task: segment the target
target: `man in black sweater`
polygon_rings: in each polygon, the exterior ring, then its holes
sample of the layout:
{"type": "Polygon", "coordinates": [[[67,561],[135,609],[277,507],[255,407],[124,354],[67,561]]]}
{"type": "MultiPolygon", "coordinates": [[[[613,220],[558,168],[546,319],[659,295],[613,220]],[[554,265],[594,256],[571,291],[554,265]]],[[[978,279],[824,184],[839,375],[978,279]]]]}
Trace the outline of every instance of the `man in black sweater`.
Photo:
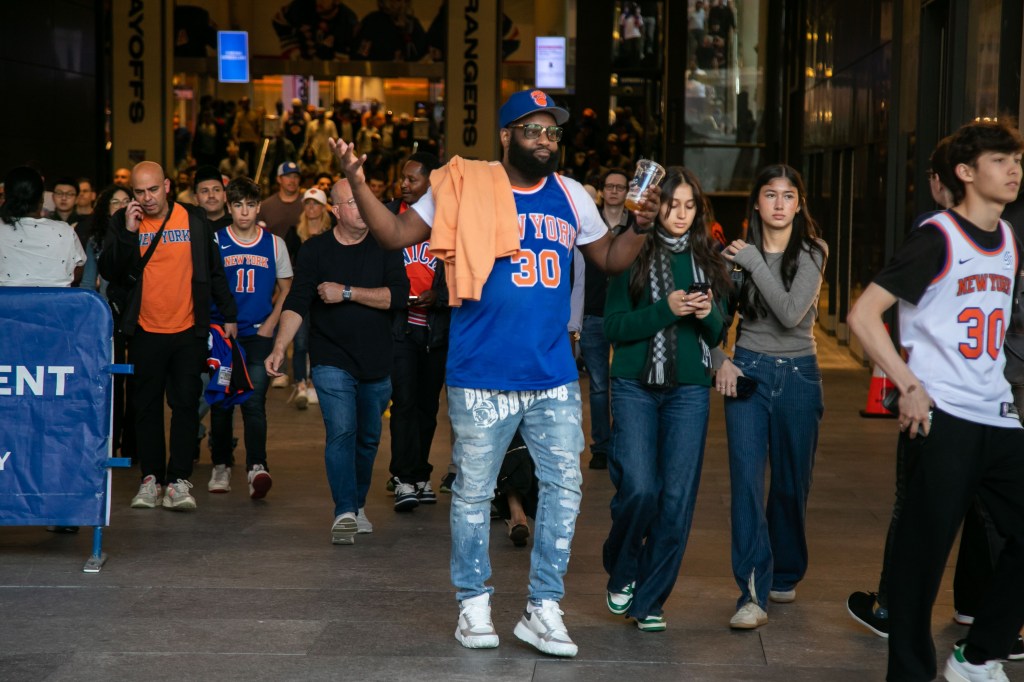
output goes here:
{"type": "Polygon", "coordinates": [[[409,289],[401,251],[384,251],[370,233],[356,206],[349,183],[343,179],[332,187],[333,211],[338,221],[333,230],[311,238],[303,245],[296,265],[294,283],[285,302],[274,350],[265,362],[269,375],[279,377],[286,350],[305,317],[310,319],[309,346],[311,366],[326,429],[325,459],[335,510],[332,537],[333,544],[353,544],[355,534],[373,532],[363,510],[382,428],[381,418],[391,395],[392,343],[390,310],[406,308],[409,289]]]}

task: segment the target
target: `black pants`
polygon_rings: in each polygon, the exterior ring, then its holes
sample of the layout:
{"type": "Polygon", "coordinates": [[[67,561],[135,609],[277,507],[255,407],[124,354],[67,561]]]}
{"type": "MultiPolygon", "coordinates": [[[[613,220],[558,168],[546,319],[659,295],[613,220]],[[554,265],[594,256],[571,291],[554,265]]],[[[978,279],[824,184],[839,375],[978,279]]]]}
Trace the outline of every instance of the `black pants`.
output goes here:
{"type": "MultiPolygon", "coordinates": [[[[254,465],[260,464],[269,471],[266,452],[267,424],[265,405],[269,381],[264,362],[271,352],[275,340],[257,335],[251,335],[237,339],[245,353],[247,370],[254,389],[252,394],[241,406],[246,454],[246,471],[251,471],[254,465]]],[[[211,440],[212,460],[214,465],[233,466],[233,421],[234,405],[224,408],[214,404],[211,409],[211,440]]]]}
{"type": "MultiPolygon", "coordinates": [[[[132,459],[133,463],[137,458],[132,387],[129,375],[114,375],[113,408],[113,451],[120,450],[120,456],[132,459]]],[[[127,338],[119,330],[114,332],[114,363],[121,364],[126,363],[127,351],[127,338]]]]}
{"type": "Polygon", "coordinates": [[[428,328],[415,325],[407,325],[408,334],[394,345],[394,364],[392,374],[392,399],[390,429],[392,445],[391,474],[404,483],[415,483],[429,480],[432,468],[429,462],[430,449],[436,427],[440,392],[445,380],[447,346],[427,349],[428,328]]]}
{"type": "Polygon", "coordinates": [[[198,425],[197,405],[202,389],[201,373],[204,368],[207,351],[205,339],[198,337],[193,329],[174,334],[159,334],[137,329],[129,341],[128,353],[135,370],[131,380],[134,398],[136,437],[142,478],[152,474],[160,484],[191,478],[198,425]],[[164,433],[164,394],[171,409],[170,460],[167,460],[164,433]]]}
{"type": "Polygon", "coordinates": [[[1024,527],[1024,430],[986,426],[960,419],[936,409],[930,435],[913,439],[902,433],[901,447],[905,448],[906,496],[893,539],[888,591],[890,633],[887,681],[892,682],[926,682],[936,677],[936,654],[930,632],[932,607],[939,589],[946,561],[961,523],[977,497],[1001,536],[1006,538],[983,597],[974,614],[975,622],[968,634],[965,655],[974,662],[1007,657],[1024,620],[1024,527]]]}

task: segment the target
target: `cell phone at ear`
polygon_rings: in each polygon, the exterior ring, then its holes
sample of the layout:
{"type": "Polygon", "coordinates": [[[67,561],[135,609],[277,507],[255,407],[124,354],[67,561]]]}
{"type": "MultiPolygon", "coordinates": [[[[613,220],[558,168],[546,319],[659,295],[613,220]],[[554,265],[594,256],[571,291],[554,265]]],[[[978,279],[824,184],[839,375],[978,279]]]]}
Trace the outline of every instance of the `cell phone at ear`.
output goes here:
{"type": "Polygon", "coordinates": [[[687,293],[693,294],[694,293],[699,293],[708,294],[711,289],[710,283],[704,282],[694,282],[688,287],[687,293]]]}

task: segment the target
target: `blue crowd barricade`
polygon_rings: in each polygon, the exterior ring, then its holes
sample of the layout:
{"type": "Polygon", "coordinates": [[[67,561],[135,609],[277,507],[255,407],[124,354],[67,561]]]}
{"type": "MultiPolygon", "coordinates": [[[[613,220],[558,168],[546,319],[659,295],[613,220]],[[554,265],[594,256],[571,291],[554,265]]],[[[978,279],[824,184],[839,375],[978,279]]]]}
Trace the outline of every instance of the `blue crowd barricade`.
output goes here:
{"type": "Polygon", "coordinates": [[[113,373],[130,373],[131,367],[113,364],[113,323],[108,303],[95,292],[80,289],[0,287],[0,482],[0,525],[94,526],[93,552],[83,570],[97,573],[105,560],[101,547],[102,527],[110,524],[111,466],[130,466],[130,461],[111,457],[113,373]]]}

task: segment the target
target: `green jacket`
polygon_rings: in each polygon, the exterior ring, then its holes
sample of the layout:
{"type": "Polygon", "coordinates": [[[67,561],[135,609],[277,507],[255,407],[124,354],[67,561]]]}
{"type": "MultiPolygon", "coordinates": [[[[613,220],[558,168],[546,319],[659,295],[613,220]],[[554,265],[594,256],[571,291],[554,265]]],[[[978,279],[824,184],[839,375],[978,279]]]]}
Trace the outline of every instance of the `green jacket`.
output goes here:
{"type": "MultiPolygon", "coordinates": [[[[611,371],[612,377],[640,380],[645,366],[651,338],[661,329],[675,324],[677,340],[676,381],[680,384],[711,386],[711,377],[706,374],[702,363],[698,335],[712,348],[718,345],[724,325],[726,301],[715,301],[710,314],[702,320],[690,315],[678,319],[669,309],[667,299],[651,303],[649,284],[638,306],[633,305],[628,288],[632,268],[610,280],[604,314],[604,332],[614,349],[611,371]]],[[[673,255],[672,269],[676,288],[686,290],[693,281],[692,257],[690,252],[673,255]]]]}

